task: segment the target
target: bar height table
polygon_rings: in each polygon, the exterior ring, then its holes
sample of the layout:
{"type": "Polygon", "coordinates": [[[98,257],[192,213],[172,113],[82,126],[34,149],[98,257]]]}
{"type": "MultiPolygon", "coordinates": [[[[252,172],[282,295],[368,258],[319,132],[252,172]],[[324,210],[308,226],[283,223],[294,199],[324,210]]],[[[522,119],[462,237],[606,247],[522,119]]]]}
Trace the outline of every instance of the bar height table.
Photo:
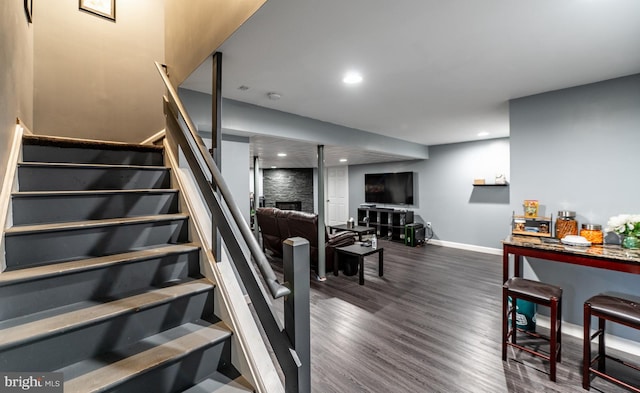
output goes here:
{"type": "Polygon", "coordinates": [[[503,241],[503,283],[509,279],[510,254],[514,256],[514,276],[521,277],[521,271],[522,257],[531,257],[563,263],[567,263],[635,274],[640,274],[640,250],[633,250],[625,249],[618,245],[594,245],[587,247],[570,246],[559,243],[547,243],[540,239],[534,237],[518,236],[510,236],[503,241]]]}

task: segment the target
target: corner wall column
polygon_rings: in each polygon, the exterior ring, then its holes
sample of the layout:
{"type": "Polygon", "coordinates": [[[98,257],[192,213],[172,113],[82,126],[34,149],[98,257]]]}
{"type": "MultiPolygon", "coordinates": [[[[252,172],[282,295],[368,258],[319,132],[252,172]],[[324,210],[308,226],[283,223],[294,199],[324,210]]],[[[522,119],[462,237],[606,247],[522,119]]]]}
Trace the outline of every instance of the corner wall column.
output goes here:
{"type": "Polygon", "coordinates": [[[318,237],[318,269],[317,274],[320,281],[326,280],[326,263],[325,246],[326,238],[325,215],[325,201],[324,176],[324,145],[318,145],[317,149],[318,163],[317,177],[318,191],[317,197],[318,217],[318,231],[317,229],[318,237]]]}

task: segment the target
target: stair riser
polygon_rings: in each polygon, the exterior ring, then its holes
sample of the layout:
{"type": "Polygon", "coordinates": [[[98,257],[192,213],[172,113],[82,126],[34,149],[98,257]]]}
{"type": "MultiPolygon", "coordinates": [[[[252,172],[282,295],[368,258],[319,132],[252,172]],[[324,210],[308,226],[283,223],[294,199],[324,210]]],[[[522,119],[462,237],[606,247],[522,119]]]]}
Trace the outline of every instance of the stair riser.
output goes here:
{"type": "Polygon", "coordinates": [[[161,189],[170,187],[170,179],[169,170],[165,168],[149,169],[126,168],[60,167],[30,166],[18,166],[19,191],[68,191],[134,189],[161,189]]]}
{"type": "Polygon", "coordinates": [[[26,225],[33,224],[90,220],[178,213],[178,194],[173,192],[165,193],[133,193],[111,194],[71,195],[24,196],[14,197],[12,201],[13,209],[13,225],[26,225]]]}
{"type": "Polygon", "coordinates": [[[187,242],[188,236],[187,218],[147,223],[125,224],[93,228],[53,231],[19,234],[5,235],[5,244],[7,269],[13,269],[78,259],[82,258],[104,256],[156,245],[187,242]]]}
{"type": "Polygon", "coordinates": [[[182,297],[165,304],[149,309],[140,310],[129,314],[110,319],[94,325],[52,336],[16,347],[0,351],[0,370],[7,371],[51,371],[107,351],[114,351],[132,344],[141,339],[188,322],[204,317],[211,319],[213,312],[213,291],[208,291],[203,293],[182,297]]]}
{"type": "Polygon", "coordinates": [[[146,152],[119,150],[110,150],[83,148],[49,146],[35,145],[23,145],[23,161],[40,162],[73,163],[108,164],[121,165],[140,165],[163,166],[163,156],[161,152],[146,152]]]}
{"type": "Polygon", "coordinates": [[[176,363],[154,369],[122,384],[113,389],[108,392],[129,393],[151,392],[158,393],[169,393],[182,391],[205,379],[212,373],[216,371],[217,367],[230,361],[230,340],[226,340],[213,346],[196,351],[188,355],[176,363]]]}
{"type": "Polygon", "coordinates": [[[199,252],[195,250],[188,253],[167,255],[162,258],[157,258],[115,265],[110,267],[61,276],[55,276],[41,280],[0,287],[0,298],[2,302],[0,309],[0,321],[30,314],[74,303],[108,297],[117,298],[123,294],[151,287],[159,287],[166,283],[186,278],[199,276],[199,252]]]}

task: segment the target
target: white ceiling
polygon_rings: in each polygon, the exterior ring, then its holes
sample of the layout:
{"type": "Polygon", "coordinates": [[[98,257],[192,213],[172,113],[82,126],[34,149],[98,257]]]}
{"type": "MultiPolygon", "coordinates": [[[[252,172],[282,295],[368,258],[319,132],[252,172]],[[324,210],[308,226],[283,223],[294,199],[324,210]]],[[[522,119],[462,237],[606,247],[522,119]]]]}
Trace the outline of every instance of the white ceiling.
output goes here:
{"type": "MultiPolygon", "coordinates": [[[[509,136],[508,99],[640,73],[640,0],[392,0],[268,0],[260,10],[223,44],[223,97],[427,145],[477,140],[480,131],[489,132],[489,138],[509,136]],[[356,86],[344,85],[341,80],[344,73],[352,69],[362,72],[365,81],[356,86]],[[283,96],[277,101],[267,99],[267,92],[275,92],[283,96]],[[250,87],[246,92],[237,88],[244,85],[250,87]]],[[[208,92],[211,85],[210,64],[205,64],[181,87],[208,92]]],[[[259,150],[252,137],[252,149],[259,150]]]]}

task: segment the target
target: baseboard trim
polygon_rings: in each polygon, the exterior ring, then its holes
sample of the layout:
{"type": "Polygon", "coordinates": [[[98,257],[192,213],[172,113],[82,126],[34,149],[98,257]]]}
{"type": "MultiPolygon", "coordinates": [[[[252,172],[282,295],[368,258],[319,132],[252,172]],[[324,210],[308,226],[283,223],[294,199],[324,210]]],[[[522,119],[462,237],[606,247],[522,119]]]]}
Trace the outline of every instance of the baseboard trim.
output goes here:
{"type": "MultiPolygon", "coordinates": [[[[611,348],[616,350],[636,356],[640,356],[640,343],[635,341],[608,334],[605,335],[605,340],[607,348],[611,348]]],[[[583,340],[583,327],[579,325],[574,324],[563,321],[562,324],[562,333],[580,339],[578,340],[583,340]]],[[[536,324],[544,328],[549,329],[550,325],[550,321],[549,317],[537,314],[536,317],[536,324]]]]}
{"type": "Polygon", "coordinates": [[[435,239],[431,239],[428,243],[429,244],[459,249],[495,255],[503,255],[502,249],[487,247],[455,242],[439,240],[435,239]]]}
{"type": "Polygon", "coordinates": [[[164,128],[156,133],[142,141],[139,143],[144,145],[147,144],[154,145],[158,143],[163,139],[166,137],[166,132],[164,128]]]}

